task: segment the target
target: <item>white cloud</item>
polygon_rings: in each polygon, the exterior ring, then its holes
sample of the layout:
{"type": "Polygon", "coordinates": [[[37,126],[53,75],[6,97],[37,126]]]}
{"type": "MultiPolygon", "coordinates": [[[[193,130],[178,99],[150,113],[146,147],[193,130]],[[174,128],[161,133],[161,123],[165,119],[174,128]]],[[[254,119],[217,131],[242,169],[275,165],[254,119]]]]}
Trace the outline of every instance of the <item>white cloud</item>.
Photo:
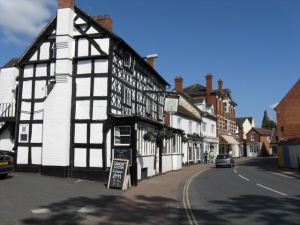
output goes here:
{"type": "Polygon", "coordinates": [[[273,109],[280,103],[275,103],[269,106],[271,107],[269,108],[273,109]]]}
{"type": "Polygon", "coordinates": [[[44,27],[49,21],[52,16],[54,16],[55,8],[57,4],[57,0],[0,0],[0,33],[4,34],[6,39],[13,41],[15,43],[22,43],[22,36],[35,37],[44,27]]]}

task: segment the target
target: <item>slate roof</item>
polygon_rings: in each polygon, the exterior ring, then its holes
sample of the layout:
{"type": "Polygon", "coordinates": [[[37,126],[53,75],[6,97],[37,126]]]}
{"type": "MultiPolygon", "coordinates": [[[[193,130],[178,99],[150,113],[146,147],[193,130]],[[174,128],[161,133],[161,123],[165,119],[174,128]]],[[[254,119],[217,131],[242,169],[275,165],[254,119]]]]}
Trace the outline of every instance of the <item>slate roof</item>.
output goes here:
{"type": "Polygon", "coordinates": [[[17,62],[19,58],[12,58],[10,61],[5,64],[2,68],[7,68],[14,67],[16,62],[17,62]]]}
{"type": "Polygon", "coordinates": [[[262,136],[271,136],[272,134],[272,130],[261,128],[257,128],[253,127],[252,130],[253,130],[262,136]]]}

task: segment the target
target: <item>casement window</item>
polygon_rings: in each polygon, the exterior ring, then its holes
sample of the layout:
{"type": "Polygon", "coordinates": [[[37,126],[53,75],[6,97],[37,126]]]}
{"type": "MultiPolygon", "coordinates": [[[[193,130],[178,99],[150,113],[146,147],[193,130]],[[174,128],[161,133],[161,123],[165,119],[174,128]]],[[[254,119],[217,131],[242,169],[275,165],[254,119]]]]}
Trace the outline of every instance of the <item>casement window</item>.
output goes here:
{"type": "Polygon", "coordinates": [[[159,120],[163,120],[163,107],[159,106],[158,109],[158,116],[159,120]]]}
{"type": "Polygon", "coordinates": [[[211,125],[211,133],[214,134],[215,130],[215,126],[213,125],[211,125]]]}
{"type": "Polygon", "coordinates": [[[228,112],[228,103],[226,102],[224,102],[224,111],[227,112],[228,112]]]}
{"type": "Polygon", "coordinates": [[[132,94],[131,89],[125,86],[123,88],[123,103],[128,105],[131,106],[132,104],[132,94]]]}
{"type": "Polygon", "coordinates": [[[151,114],[152,112],[152,108],[151,101],[152,100],[148,99],[146,101],[146,112],[147,114],[151,114]]]}
{"type": "Polygon", "coordinates": [[[255,133],[251,133],[251,141],[256,141],[256,134],[255,133]]]}
{"type": "Polygon", "coordinates": [[[128,145],[130,144],[131,136],[131,130],[130,126],[119,126],[114,128],[114,144],[117,145],[128,145]]]}
{"type": "Polygon", "coordinates": [[[28,142],[28,125],[20,125],[20,133],[19,142],[28,142]]]}

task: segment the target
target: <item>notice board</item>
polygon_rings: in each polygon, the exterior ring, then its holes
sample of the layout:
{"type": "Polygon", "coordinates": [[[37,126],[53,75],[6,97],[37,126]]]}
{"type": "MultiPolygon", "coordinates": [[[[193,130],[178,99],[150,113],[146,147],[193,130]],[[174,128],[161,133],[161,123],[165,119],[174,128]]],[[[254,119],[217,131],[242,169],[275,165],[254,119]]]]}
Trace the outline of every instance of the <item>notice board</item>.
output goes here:
{"type": "Polygon", "coordinates": [[[112,158],[112,163],[111,165],[109,177],[108,184],[107,188],[119,188],[123,190],[127,188],[126,186],[127,184],[127,175],[129,160],[121,159],[114,158],[113,160],[112,158]]]}
{"type": "Polygon", "coordinates": [[[129,165],[132,165],[132,149],[130,148],[114,148],[113,151],[113,158],[124,159],[128,159],[129,161],[129,165]]]}

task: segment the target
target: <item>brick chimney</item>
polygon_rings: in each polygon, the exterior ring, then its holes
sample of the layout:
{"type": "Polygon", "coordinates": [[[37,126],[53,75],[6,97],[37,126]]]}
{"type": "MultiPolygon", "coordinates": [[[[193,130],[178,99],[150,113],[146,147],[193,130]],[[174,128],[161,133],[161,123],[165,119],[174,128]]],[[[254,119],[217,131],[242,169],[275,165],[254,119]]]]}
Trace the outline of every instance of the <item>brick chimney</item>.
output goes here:
{"type": "Polygon", "coordinates": [[[223,86],[223,82],[220,78],[218,81],[218,91],[222,93],[223,86]]]}
{"type": "Polygon", "coordinates": [[[69,8],[73,9],[74,11],[74,4],[75,0],[59,0],[58,3],[58,9],[69,8]]]}
{"type": "Polygon", "coordinates": [[[206,76],[206,91],[207,95],[210,95],[213,89],[212,86],[212,81],[213,77],[209,72],[206,76]]]}
{"type": "Polygon", "coordinates": [[[155,68],[155,59],[159,57],[158,56],[157,54],[153,54],[151,55],[147,55],[147,61],[149,65],[153,68],[155,68]]]}
{"type": "Polygon", "coordinates": [[[109,15],[107,14],[106,13],[103,17],[102,15],[94,16],[94,18],[95,20],[108,30],[112,32],[113,22],[109,15]]]}
{"type": "Polygon", "coordinates": [[[183,78],[180,76],[176,76],[174,80],[175,80],[175,89],[181,92],[183,92],[183,78]]]}

